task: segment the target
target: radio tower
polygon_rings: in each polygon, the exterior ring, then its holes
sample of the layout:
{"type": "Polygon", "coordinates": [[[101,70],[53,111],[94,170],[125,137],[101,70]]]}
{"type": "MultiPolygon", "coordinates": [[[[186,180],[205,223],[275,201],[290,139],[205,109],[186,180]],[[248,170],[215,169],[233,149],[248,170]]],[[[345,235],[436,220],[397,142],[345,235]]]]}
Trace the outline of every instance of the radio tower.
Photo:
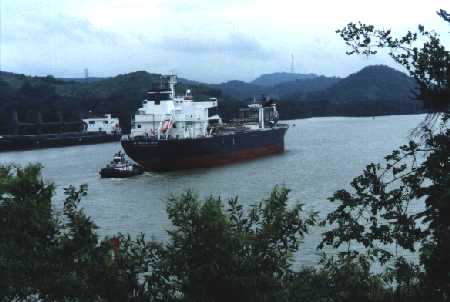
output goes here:
{"type": "Polygon", "coordinates": [[[294,56],[295,55],[291,54],[291,66],[290,71],[292,74],[295,73],[294,60],[294,56]]]}
{"type": "Polygon", "coordinates": [[[85,82],[88,82],[89,77],[89,73],[88,68],[85,68],[84,70],[84,74],[85,82]]]}

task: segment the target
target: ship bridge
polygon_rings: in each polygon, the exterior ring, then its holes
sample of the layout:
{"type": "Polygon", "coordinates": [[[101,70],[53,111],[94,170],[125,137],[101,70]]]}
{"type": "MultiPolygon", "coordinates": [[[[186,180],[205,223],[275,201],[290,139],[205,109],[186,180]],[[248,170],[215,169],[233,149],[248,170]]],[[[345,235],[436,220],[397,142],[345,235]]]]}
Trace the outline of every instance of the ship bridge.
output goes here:
{"type": "Polygon", "coordinates": [[[176,76],[170,76],[166,81],[161,83],[158,87],[152,87],[152,91],[148,92],[148,98],[143,101],[142,107],[137,110],[133,123],[131,133],[131,137],[136,136],[153,137],[159,139],[191,139],[208,135],[208,110],[217,106],[217,99],[212,98],[208,101],[199,102],[193,101],[190,90],[187,90],[185,96],[175,96],[175,92],[176,76]]]}

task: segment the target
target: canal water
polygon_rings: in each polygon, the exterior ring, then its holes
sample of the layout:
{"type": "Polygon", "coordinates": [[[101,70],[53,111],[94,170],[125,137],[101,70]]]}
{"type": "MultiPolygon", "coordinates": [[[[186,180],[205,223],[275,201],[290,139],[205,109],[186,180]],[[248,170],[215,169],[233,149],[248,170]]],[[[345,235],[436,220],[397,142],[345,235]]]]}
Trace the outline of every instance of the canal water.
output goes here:
{"type": "MultiPolygon", "coordinates": [[[[43,173],[46,180],[57,185],[57,194],[54,200],[55,209],[61,209],[63,201],[63,188],[69,185],[89,184],[88,195],[81,204],[99,227],[98,231],[101,236],[110,235],[120,232],[134,235],[144,232],[149,239],[166,240],[166,230],[171,227],[165,211],[168,196],[192,189],[202,197],[211,195],[220,196],[224,199],[238,196],[241,203],[247,206],[254,204],[267,197],[274,185],[284,185],[292,190],[290,194],[291,202],[302,202],[306,211],[319,211],[322,218],[335,207],[327,199],[336,190],[348,187],[353,177],[357,176],[368,163],[382,161],[384,156],[398,146],[405,143],[409,140],[410,131],[424,119],[423,115],[360,118],[334,117],[305,119],[288,121],[290,127],[285,138],[286,153],[215,168],[163,173],[150,173],[127,179],[100,179],[98,171],[111,160],[113,154],[121,149],[120,143],[115,143],[15,152],[0,153],[0,164],[14,163],[23,165],[32,162],[39,162],[44,166],[43,173]]],[[[320,240],[321,229],[315,228],[305,239],[296,258],[297,265],[313,265],[320,258],[316,247],[320,240]]]]}

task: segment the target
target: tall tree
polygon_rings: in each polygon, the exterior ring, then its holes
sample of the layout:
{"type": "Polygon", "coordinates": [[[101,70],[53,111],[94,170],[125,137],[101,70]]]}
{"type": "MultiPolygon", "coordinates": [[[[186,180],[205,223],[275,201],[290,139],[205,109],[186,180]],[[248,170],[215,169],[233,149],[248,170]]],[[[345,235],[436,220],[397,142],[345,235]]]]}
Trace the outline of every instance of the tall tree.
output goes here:
{"type": "Polygon", "coordinates": [[[95,231],[96,227],[92,220],[77,206],[86,192],[86,185],[77,189],[70,187],[66,189],[66,197],[62,215],[54,212],[51,201],[54,194],[54,186],[43,181],[41,175],[41,168],[38,164],[25,167],[0,166],[0,301],[129,301],[137,298],[143,290],[138,280],[140,271],[144,270],[144,258],[147,245],[140,237],[137,241],[121,235],[99,241],[95,231]]]}
{"type": "Polygon", "coordinates": [[[147,282],[152,297],[160,297],[160,301],[167,301],[169,297],[176,298],[177,294],[184,301],[285,301],[288,294],[288,283],[291,272],[290,268],[293,254],[298,250],[300,241],[311,225],[315,223],[315,213],[303,217],[300,204],[290,208],[288,204],[288,190],[284,188],[275,188],[269,197],[246,212],[236,199],[230,199],[226,210],[220,198],[211,197],[201,202],[191,191],[170,199],[167,211],[174,227],[170,230],[168,243],[154,250],[147,282]]]}
{"type": "MultiPolygon", "coordinates": [[[[398,63],[404,66],[418,83],[420,90],[418,97],[430,109],[434,112],[420,130],[421,137],[416,141],[412,141],[385,157],[385,164],[369,164],[362,174],[354,179],[351,184],[353,191],[340,190],[329,200],[339,203],[335,211],[329,214],[325,222],[332,226],[331,230],[325,233],[321,246],[330,245],[336,248],[345,245],[347,256],[358,255],[361,247],[365,248],[368,256],[383,263],[396,258],[394,267],[397,287],[415,280],[429,300],[446,301],[450,298],[450,130],[448,126],[450,102],[450,54],[442,43],[438,34],[419,25],[417,32],[409,32],[401,37],[394,37],[391,30],[380,30],[371,25],[360,23],[349,24],[338,32],[350,48],[349,54],[374,55],[380,49],[388,49],[390,56],[398,63]],[[422,273],[412,276],[414,269],[402,256],[396,257],[392,245],[415,252],[418,248],[422,273]],[[437,116],[440,123],[431,123],[437,116]]],[[[450,23],[450,15],[443,9],[437,13],[444,21],[450,23]]]]}

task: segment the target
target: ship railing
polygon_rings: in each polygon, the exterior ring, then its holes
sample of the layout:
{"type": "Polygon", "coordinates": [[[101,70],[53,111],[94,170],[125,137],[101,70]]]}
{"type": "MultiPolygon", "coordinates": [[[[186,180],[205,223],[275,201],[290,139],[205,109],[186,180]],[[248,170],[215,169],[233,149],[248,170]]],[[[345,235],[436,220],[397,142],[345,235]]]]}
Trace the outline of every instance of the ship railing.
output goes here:
{"type": "Polygon", "coordinates": [[[160,139],[155,135],[156,136],[150,136],[145,134],[141,134],[139,135],[128,135],[122,136],[122,141],[156,141],[160,139]]]}

